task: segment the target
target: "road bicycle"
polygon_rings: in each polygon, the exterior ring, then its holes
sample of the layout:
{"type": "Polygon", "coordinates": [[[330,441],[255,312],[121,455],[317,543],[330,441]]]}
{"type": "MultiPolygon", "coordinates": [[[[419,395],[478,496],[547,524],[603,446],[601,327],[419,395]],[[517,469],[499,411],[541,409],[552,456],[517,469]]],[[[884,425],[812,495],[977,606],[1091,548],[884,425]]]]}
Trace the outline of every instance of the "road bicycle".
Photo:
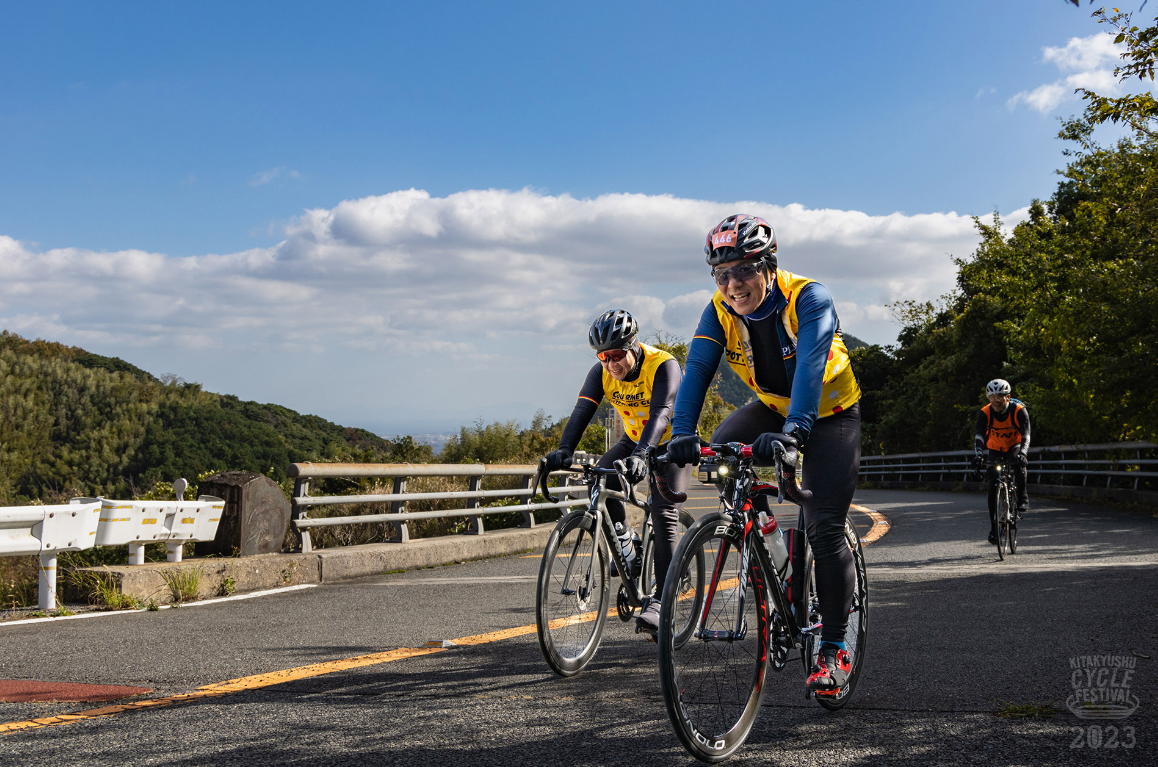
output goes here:
{"type": "MultiPolygon", "coordinates": [[[[546,545],[539,571],[536,601],[537,632],[542,653],[552,670],[565,678],[578,673],[592,660],[599,646],[607,617],[610,591],[609,561],[614,560],[621,583],[617,593],[614,613],[624,622],[631,620],[636,609],[644,607],[654,587],[655,542],[650,502],[640,502],[632,485],[624,477],[625,468],[620,460],[609,469],[585,466],[563,470],[582,476],[579,482],[588,485],[589,500],[588,507],[567,512],[558,522],[546,545]],[[608,498],[619,499],[644,510],[645,516],[637,558],[632,564],[643,563],[635,573],[628,564],[620,547],[606,504],[608,498]],[[618,475],[623,492],[607,489],[607,478],[618,475]]],[[[704,557],[690,557],[679,579],[687,590],[702,589],[705,576],[704,557]]],[[[559,501],[549,490],[545,462],[540,460],[538,483],[542,494],[554,504],[559,501]]],[[[662,472],[667,468],[665,464],[649,474],[649,487],[654,494],[657,484],[664,487],[662,472]]],[[[694,518],[682,509],[678,515],[681,532],[692,526],[694,518]]],[[[648,462],[654,468],[657,460],[649,453],[648,462]]]]}
{"type": "MultiPolygon", "coordinates": [[[[700,480],[719,484],[721,510],[701,517],[684,535],[673,560],[673,569],[706,558],[709,574],[703,593],[680,592],[686,584],[669,579],[662,596],[659,635],[660,678],[666,709],[678,737],[688,752],[705,763],[719,762],[734,753],[745,741],[758,715],[769,668],[779,672],[787,663],[791,650],[798,650],[807,676],[820,650],[822,624],[816,595],[812,556],[804,532],[802,505],[785,552],[773,537],[782,535],[768,509],[771,496],[803,504],[812,494],[798,487],[795,477],[796,454],[775,443],[776,485],[761,482],[754,469],[751,447],[736,442],[701,447],[700,480]],[[778,567],[772,551],[788,555],[778,567]]],[[[865,563],[860,538],[850,521],[846,520],[845,535],[855,562],[855,582],[846,640],[853,667],[844,685],[832,693],[805,693],[828,710],[840,709],[850,700],[860,678],[865,657],[869,606],[865,563]]]]}
{"type": "Polygon", "coordinates": [[[986,469],[996,469],[997,480],[995,510],[997,525],[997,533],[996,542],[999,559],[1004,561],[1006,550],[1010,555],[1017,552],[1017,516],[1013,502],[1016,491],[1012,464],[1009,460],[997,459],[986,463],[986,469]]]}

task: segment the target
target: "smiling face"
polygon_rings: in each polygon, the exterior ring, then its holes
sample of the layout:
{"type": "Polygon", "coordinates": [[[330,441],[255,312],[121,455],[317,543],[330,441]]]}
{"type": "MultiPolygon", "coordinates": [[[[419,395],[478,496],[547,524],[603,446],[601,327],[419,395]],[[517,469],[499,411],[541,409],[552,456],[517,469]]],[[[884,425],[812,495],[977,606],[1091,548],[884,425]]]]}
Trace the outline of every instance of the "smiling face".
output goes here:
{"type": "Polygon", "coordinates": [[[728,269],[718,269],[713,272],[713,276],[724,299],[736,314],[743,316],[749,315],[757,309],[766,297],[768,285],[764,269],[753,263],[735,265],[728,269]]]}
{"type": "Polygon", "coordinates": [[[1003,413],[1009,405],[1011,400],[1011,394],[989,394],[988,398],[993,410],[999,414],[1003,413]]]}
{"type": "Polygon", "coordinates": [[[619,360],[600,360],[606,371],[616,380],[621,381],[625,379],[635,365],[636,359],[634,352],[628,350],[623,358],[619,360]]]}

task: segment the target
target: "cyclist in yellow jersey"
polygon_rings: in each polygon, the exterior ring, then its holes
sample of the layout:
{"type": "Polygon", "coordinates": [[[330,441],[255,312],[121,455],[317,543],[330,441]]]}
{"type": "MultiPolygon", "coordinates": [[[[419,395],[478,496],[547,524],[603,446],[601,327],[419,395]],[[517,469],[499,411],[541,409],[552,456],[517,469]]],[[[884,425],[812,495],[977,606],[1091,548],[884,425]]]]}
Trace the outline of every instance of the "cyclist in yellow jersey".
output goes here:
{"type": "Polygon", "coordinates": [[[860,389],[850,364],[831,294],[821,284],[778,268],[776,238],[772,227],[763,219],[741,213],[727,218],[709,232],[704,249],[718,289],[703,314],[691,344],[684,379],[677,398],[669,456],[677,463],[698,461],[699,438],[696,429],[705,394],[722,356],[753,391],[756,398],[724,419],[711,438],[712,443],[751,442],[756,459],[766,464],[773,462],[773,443],[781,442],[791,454],[807,449],[801,485],[814,494],[803,506],[807,537],[815,555],[818,600],[823,620],[821,652],[807,684],[818,695],[837,695],[853,665],[844,641],[855,580],[853,556],[845,538],[845,524],[856,483],[860,454],[860,389]]]}
{"type": "MultiPolygon", "coordinates": [[[[626,466],[626,479],[634,484],[644,480],[647,470],[644,453],[649,446],[660,446],[663,454],[671,434],[670,419],[682,374],[678,363],[669,353],[638,342],[638,324],[626,310],[611,310],[597,318],[589,330],[589,342],[599,361],[588,373],[558,449],[546,457],[546,470],[554,471],[571,466],[574,450],[604,397],[616,410],[624,425],[625,435],[603,455],[597,466],[609,469],[616,460],[623,460],[626,466]]],[[[658,631],[660,603],[659,599],[678,540],[678,507],[655,493],[652,497],[652,521],[655,533],[655,591],[637,618],[637,626],[650,631],[658,631]]],[[[638,538],[628,526],[623,502],[608,498],[607,506],[619,538],[619,544],[636,575],[641,564],[635,544],[638,538]]],[[[665,478],[674,492],[686,491],[691,467],[682,468],[672,465],[665,478]]],[[[611,489],[622,490],[618,478],[610,477],[606,485],[611,489]]]]}

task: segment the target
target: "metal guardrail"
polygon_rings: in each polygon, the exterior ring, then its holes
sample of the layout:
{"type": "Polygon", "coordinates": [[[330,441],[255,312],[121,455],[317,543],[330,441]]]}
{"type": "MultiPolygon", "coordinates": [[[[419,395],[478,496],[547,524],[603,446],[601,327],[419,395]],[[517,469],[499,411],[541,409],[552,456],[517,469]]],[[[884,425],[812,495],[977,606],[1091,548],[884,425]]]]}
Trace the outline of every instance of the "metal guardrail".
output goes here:
{"type": "MultiPolygon", "coordinates": [[[[471,534],[484,534],[483,515],[522,512],[524,518],[523,527],[535,527],[534,512],[586,505],[587,486],[570,486],[571,473],[554,473],[563,477],[560,494],[583,496],[579,498],[564,499],[557,503],[529,503],[484,507],[479,501],[494,498],[531,498],[538,492],[532,485],[537,469],[535,465],[466,464],[339,464],[294,463],[289,466],[288,473],[295,481],[291,504],[291,525],[297,535],[302,553],[310,553],[312,549],[310,530],[317,527],[390,522],[399,531],[394,541],[406,543],[410,540],[408,521],[435,518],[472,517],[471,534]],[[376,494],[309,496],[310,479],[333,478],[368,478],[373,477],[393,479],[393,492],[376,494]],[[311,519],[308,514],[309,507],[361,503],[390,503],[391,512],[311,519]],[[411,477],[469,477],[468,491],[406,493],[406,484],[411,477]],[[409,501],[465,499],[469,503],[462,508],[428,511],[405,511],[409,501]],[[521,488],[484,490],[480,487],[484,477],[522,477],[521,488]]],[[[580,452],[575,455],[575,463],[593,463],[597,457],[580,452]]]]}
{"type": "MultiPolygon", "coordinates": [[[[1114,443],[1031,447],[1029,451],[1028,473],[1031,482],[1052,485],[1133,489],[1137,491],[1158,489],[1158,449],[1158,445],[1148,442],[1114,443]]],[[[862,456],[858,478],[862,481],[941,482],[968,481],[973,478],[972,462],[973,450],[952,451],[874,456],[862,456]]]]}

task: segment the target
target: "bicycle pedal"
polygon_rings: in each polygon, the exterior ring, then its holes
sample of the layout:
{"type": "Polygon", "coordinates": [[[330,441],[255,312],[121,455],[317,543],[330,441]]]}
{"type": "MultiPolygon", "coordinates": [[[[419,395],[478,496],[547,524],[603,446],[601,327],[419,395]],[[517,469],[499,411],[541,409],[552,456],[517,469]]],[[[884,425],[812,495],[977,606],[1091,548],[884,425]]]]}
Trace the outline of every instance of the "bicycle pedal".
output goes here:
{"type": "Polygon", "coordinates": [[[636,628],[636,634],[646,634],[646,639],[650,642],[657,643],[657,632],[642,627],[637,625],[636,628]]]}

